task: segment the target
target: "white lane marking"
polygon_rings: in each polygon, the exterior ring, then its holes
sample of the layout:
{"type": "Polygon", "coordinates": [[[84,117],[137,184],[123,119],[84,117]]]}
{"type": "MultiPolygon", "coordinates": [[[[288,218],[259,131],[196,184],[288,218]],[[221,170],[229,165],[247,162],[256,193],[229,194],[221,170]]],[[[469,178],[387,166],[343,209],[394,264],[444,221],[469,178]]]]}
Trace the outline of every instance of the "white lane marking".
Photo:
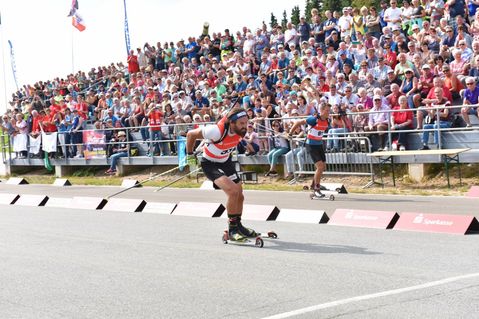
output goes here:
{"type": "Polygon", "coordinates": [[[351,303],[372,299],[399,294],[412,291],[424,289],[446,284],[457,281],[477,277],[479,277],[479,272],[470,274],[446,278],[441,280],[435,281],[413,286],[390,290],[377,293],[353,297],[334,301],[300,309],[271,316],[262,318],[263,319],[277,319],[288,318],[323,309],[330,308],[351,303]]]}

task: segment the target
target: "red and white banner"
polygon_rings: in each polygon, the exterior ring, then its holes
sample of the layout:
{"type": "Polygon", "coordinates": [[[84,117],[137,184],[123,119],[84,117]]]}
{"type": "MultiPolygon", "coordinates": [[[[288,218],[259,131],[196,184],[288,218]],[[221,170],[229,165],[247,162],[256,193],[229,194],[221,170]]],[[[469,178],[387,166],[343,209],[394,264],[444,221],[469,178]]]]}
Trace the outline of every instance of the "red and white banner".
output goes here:
{"type": "Polygon", "coordinates": [[[365,210],[343,209],[336,209],[336,210],[330,219],[327,225],[350,226],[357,227],[374,228],[383,229],[392,228],[399,217],[399,216],[396,212],[388,211],[373,211],[365,210]]]}
{"type": "Polygon", "coordinates": [[[394,228],[396,230],[418,231],[425,232],[434,232],[443,233],[460,234],[464,235],[469,231],[475,231],[477,227],[477,221],[474,216],[460,215],[433,214],[415,213],[401,213],[400,217],[394,228]]]}

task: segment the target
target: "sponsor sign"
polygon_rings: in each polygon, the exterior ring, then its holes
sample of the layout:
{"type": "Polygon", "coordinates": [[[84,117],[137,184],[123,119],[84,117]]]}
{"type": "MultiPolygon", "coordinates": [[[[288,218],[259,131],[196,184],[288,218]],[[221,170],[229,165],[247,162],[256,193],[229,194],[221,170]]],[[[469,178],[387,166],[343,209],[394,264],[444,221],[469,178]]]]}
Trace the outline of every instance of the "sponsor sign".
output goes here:
{"type": "Polygon", "coordinates": [[[388,211],[378,211],[346,209],[336,209],[328,224],[332,225],[347,226],[359,227],[374,228],[385,229],[392,228],[400,216],[396,212],[388,211]]]}
{"type": "Polygon", "coordinates": [[[477,230],[477,221],[474,216],[460,215],[434,214],[420,213],[402,213],[394,228],[398,230],[445,233],[458,234],[465,234],[468,232],[477,230]]]}

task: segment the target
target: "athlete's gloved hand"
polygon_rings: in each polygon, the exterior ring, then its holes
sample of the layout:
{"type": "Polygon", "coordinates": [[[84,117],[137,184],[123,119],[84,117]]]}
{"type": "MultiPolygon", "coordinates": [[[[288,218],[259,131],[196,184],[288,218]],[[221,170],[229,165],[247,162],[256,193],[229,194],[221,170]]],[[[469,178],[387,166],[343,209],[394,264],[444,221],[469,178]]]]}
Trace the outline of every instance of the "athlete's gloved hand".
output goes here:
{"type": "Polygon", "coordinates": [[[190,153],[192,154],[187,154],[186,161],[188,166],[192,168],[197,166],[198,163],[197,158],[195,153],[190,153]]]}

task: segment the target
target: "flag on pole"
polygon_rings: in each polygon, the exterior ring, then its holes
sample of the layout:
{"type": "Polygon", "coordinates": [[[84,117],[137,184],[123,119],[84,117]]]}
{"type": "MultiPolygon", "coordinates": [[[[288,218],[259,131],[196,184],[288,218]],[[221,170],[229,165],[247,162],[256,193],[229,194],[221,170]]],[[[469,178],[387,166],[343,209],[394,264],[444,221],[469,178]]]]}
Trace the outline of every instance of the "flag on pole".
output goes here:
{"type": "Polygon", "coordinates": [[[76,0],[72,0],[72,5],[69,13],[68,16],[69,17],[73,16],[75,12],[79,9],[78,5],[78,1],[76,0]]]}
{"type": "Polygon", "coordinates": [[[12,69],[14,80],[18,91],[18,83],[16,75],[16,67],[14,55],[13,46],[11,41],[9,39],[8,42],[10,49],[11,67],[12,69]]]}
{"type": "Polygon", "coordinates": [[[83,18],[81,16],[78,11],[79,7],[78,2],[77,0],[72,0],[72,4],[68,17],[72,17],[72,25],[81,32],[85,30],[86,28],[83,18]]]}
{"type": "Polygon", "coordinates": [[[85,30],[86,28],[83,18],[78,14],[78,11],[76,11],[72,17],[72,25],[81,32],[85,30]]]}
{"type": "Polygon", "coordinates": [[[130,47],[130,42],[129,31],[127,15],[126,2],[126,0],[124,0],[124,13],[125,19],[124,23],[125,41],[127,53],[128,56],[130,53],[131,48],[130,47]]]}

